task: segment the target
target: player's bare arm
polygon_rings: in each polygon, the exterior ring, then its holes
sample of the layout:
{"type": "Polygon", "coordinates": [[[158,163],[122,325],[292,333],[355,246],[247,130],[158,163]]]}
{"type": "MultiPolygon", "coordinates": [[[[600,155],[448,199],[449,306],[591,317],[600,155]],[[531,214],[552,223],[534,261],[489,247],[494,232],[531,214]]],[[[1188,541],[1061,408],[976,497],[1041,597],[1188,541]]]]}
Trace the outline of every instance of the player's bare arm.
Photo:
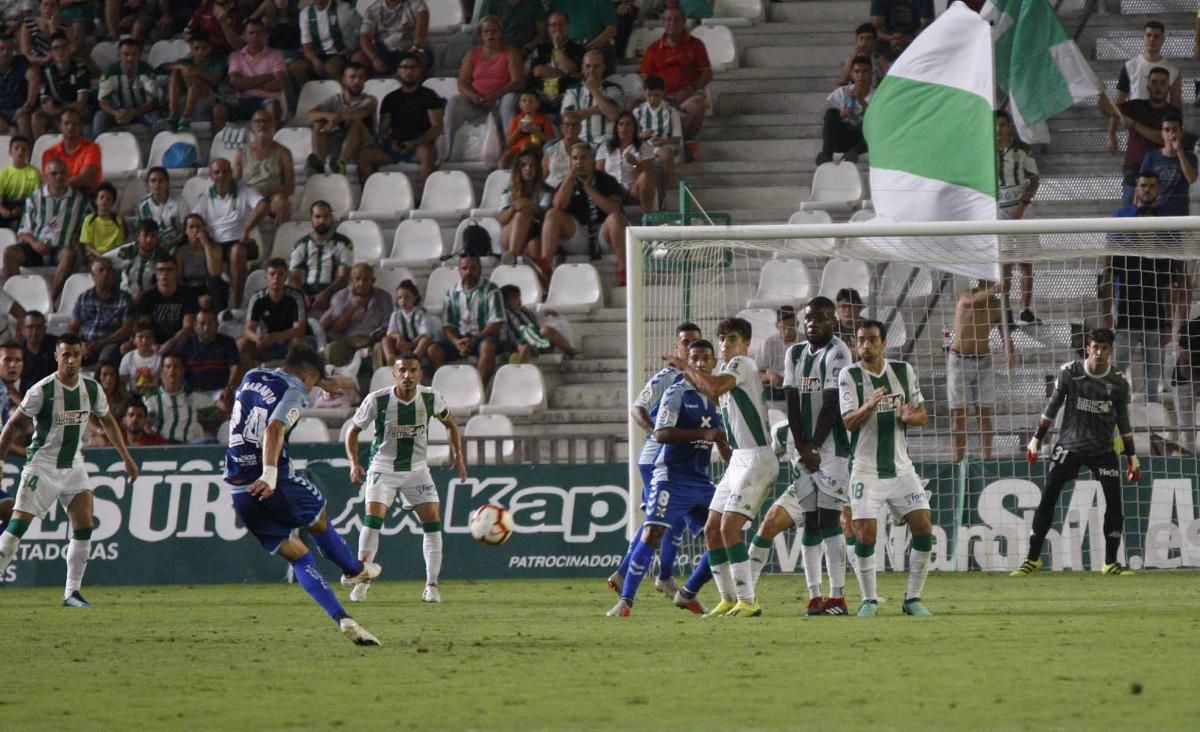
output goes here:
{"type": "Polygon", "coordinates": [[[359,461],[359,435],[361,431],[357,425],[352,424],[347,432],[344,444],[349,463],[350,477],[351,482],[357,484],[362,482],[366,476],[366,470],[359,461]]]}
{"type": "Polygon", "coordinates": [[[899,409],[899,419],[905,424],[909,426],[923,426],[928,420],[928,414],[924,402],[917,404],[906,403],[899,409]]]}
{"type": "Polygon", "coordinates": [[[457,469],[459,480],[467,480],[467,474],[465,452],[463,448],[461,431],[452,414],[448,413],[443,417],[437,417],[447,429],[450,451],[450,463],[457,469]]]}
{"type": "Polygon", "coordinates": [[[707,374],[689,366],[686,361],[675,356],[662,355],[663,361],[684,373],[684,378],[696,386],[699,391],[711,400],[716,400],[737,386],[737,378],[731,374],[707,374]]]}
{"type": "Polygon", "coordinates": [[[27,429],[32,419],[19,410],[15,410],[12,414],[0,433],[0,463],[4,460],[12,449],[16,435],[27,429]]]}
{"type": "Polygon", "coordinates": [[[122,457],[130,481],[136,480],[139,474],[138,465],[130,453],[125,443],[123,433],[115,416],[110,412],[104,416],[99,418],[101,426],[110,442],[122,457]]]}
{"type": "Polygon", "coordinates": [[[843,424],[848,431],[857,431],[870,419],[878,405],[887,394],[887,389],[883,387],[877,387],[864,404],[858,408],[843,415],[843,424]]]}

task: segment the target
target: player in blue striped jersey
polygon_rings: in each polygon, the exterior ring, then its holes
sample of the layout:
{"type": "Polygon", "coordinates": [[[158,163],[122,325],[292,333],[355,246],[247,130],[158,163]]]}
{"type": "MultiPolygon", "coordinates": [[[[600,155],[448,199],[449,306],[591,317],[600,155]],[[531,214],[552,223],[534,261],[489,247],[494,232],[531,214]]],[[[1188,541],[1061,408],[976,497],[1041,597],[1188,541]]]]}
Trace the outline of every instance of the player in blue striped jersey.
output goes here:
{"type": "MultiPolygon", "coordinates": [[[[709,504],[716,490],[708,471],[712,447],[716,446],[726,461],[732,454],[722,424],[717,404],[708,398],[691,382],[681,379],[669,386],[657,409],[654,437],[660,445],[655,462],[651,487],[644,506],[646,522],[640,534],[641,540],[631,558],[619,601],[606,615],[610,617],[628,617],[643,576],[668,530],[681,524],[686,515],[698,524],[705,520],[709,504]]],[[[712,575],[705,555],[692,575],[675,596],[676,605],[701,615],[705,611],[696,598],[699,589],[712,575]]],[[[689,344],[687,364],[698,373],[710,374],[717,363],[711,342],[698,339],[689,344]]]]}
{"type": "Polygon", "coordinates": [[[379,645],[379,641],[348,615],[318,569],[314,558],[298,533],[303,527],[313,538],[323,554],[343,571],[342,584],[350,587],[374,579],[381,572],[378,564],[360,561],[327,520],[325,498],[309,480],[293,472],[288,456],[287,435],[299,420],[309,391],[319,383],[327,391],[337,393],[337,386],[323,382],[324,362],[313,349],[298,345],[289,351],[281,369],[254,368],[245,375],[234,397],[224,475],[229,486],[234,507],[248,529],[269,552],[280,555],[292,564],[297,582],[335,620],[343,634],[358,645],[379,645]]]}
{"type": "MultiPolygon", "coordinates": [[[[683,372],[672,365],[667,365],[649,379],[630,409],[631,417],[647,434],[638,458],[638,468],[642,478],[641,507],[644,511],[651,486],[655,462],[660,446],[654,437],[657,408],[667,388],[682,378],[683,372]]],[[[662,552],[660,558],[660,575],[656,580],[656,589],[672,598],[678,589],[672,574],[674,562],[683,537],[681,531],[669,530],[662,543],[662,552]]],[[[686,361],[690,343],[701,337],[700,328],[693,323],[685,322],[676,327],[675,356],[686,361]]],[[[641,541],[641,532],[634,535],[618,568],[608,579],[608,586],[619,595],[622,591],[630,559],[641,541]]]]}

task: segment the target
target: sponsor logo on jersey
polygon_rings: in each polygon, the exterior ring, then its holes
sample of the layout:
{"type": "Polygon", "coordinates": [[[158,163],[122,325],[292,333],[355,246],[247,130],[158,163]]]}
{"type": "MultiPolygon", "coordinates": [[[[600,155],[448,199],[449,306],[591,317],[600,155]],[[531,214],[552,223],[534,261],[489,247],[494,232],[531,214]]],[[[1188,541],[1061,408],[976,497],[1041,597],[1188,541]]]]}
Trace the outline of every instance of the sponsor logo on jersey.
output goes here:
{"type": "Polygon", "coordinates": [[[1106,415],[1111,413],[1112,403],[1110,400],[1096,400],[1080,397],[1076,401],[1076,408],[1086,412],[1106,415]]]}
{"type": "Polygon", "coordinates": [[[57,412],[54,415],[54,425],[57,427],[82,425],[86,423],[90,412],[87,410],[72,410],[57,412]]]}
{"type": "Polygon", "coordinates": [[[424,435],[426,430],[426,425],[421,424],[417,425],[406,425],[392,424],[387,426],[385,433],[386,439],[413,439],[418,438],[424,435]]]}
{"type": "Polygon", "coordinates": [[[880,402],[875,409],[877,413],[893,412],[898,411],[904,402],[904,396],[901,394],[887,394],[880,402]]]}
{"type": "Polygon", "coordinates": [[[817,393],[822,391],[823,381],[820,377],[798,377],[796,387],[801,393],[817,393]]]}

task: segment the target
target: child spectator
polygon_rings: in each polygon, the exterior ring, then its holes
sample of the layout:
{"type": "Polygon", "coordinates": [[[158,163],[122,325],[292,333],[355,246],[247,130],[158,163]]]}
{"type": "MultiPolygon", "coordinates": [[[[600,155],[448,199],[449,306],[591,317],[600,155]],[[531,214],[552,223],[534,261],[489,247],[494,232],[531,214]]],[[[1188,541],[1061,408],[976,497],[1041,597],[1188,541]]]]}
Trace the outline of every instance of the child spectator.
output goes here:
{"type": "Polygon", "coordinates": [[[541,112],[538,96],[533,92],[523,92],[519,99],[519,107],[521,114],[512,118],[507,131],[507,142],[508,148],[500,158],[498,168],[509,168],[516,155],[530,148],[540,150],[544,144],[555,136],[555,131],[552,123],[548,116],[541,112]]]}
{"type": "Polygon", "coordinates": [[[99,184],[93,203],[95,210],[85,215],[80,234],[80,244],[84,247],[85,258],[103,256],[115,250],[124,244],[126,239],[126,226],[123,218],[114,211],[117,194],[115,187],[106,181],[99,184]]]}
{"type": "Polygon", "coordinates": [[[421,298],[418,288],[412,280],[403,280],[396,289],[396,308],[391,317],[383,343],[384,358],[387,363],[394,363],[398,354],[412,351],[419,359],[423,359],[432,341],[430,333],[429,320],[425,310],[420,304],[421,298]]]}
{"type": "Polygon", "coordinates": [[[148,322],[142,322],[138,326],[134,339],[135,349],[130,351],[123,356],[118,370],[122,386],[125,390],[134,395],[141,396],[158,387],[162,360],[162,355],[158,352],[153,326],[148,322]]]}
{"type": "Polygon", "coordinates": [[[515,285],[506,285],[500,288],[506,313],[506,337],[508,344],[514,351],[509,358],[509,363],[519,364],[529,362],[542,353],[548,352],[554,348],[561,350],[567,359],[575,359],[579,354],[565,337],[552,327],[542,324],[537,314],[522,305],[520,288],[515,285]]]}
{"type": "Polygon", "coordinates": [[[168,129],[172,129],[171,120],[175,120],[173,128],[176,132],[187,132],[191,130],[191,119],[212,121],[212,132],[215,136],[224,126],[228,111],[217,95],[218,86],[226,74],[226,63],[223,57],[213,56],[213,48],[207,33],[198,31],[191,34],[190,43],[191,56],[171,65],[171,77],[169,91],[169,116],[163,125],[168,129]],[[184,97],[183,106],[180,106],[180,97],[184,97]]]}
{"type": "Polygon", "coordinates": [[[157,224],[158,240],[166,249],[172,249],[183,241],[183,206],[181,200],[170,196],[170,181],[168,171],[160,165],[149,169],[146,179],[148,193],[140,198],[135,205],[135,227],[139,227],[144,221],[151,221],[157,224]]]}
{"type": "Polygon", "coordinates": [[[671,190],[675,184],[675,165],[683,145],[682,120],[680,113],[665,100],[665,83],[661,77],[651,75],[644,80],[645,101],[636,108],[633,113],[640,129],[639,136],[653,148],[654,156],[663,166],[663,176],[659,190],[659,198],[660,206],[665,205],[667,191],[671,190]]]}
{"type": "Polygon", "coordinates": [[[26,198],[41,186],[41,175],[38,168],[30,164],[31,144],[27,137],[17,135],[10,138],[9,149],[11,164],[0,170],[0,227],[15,229],[19,224],[23,213],[26,198]]]}

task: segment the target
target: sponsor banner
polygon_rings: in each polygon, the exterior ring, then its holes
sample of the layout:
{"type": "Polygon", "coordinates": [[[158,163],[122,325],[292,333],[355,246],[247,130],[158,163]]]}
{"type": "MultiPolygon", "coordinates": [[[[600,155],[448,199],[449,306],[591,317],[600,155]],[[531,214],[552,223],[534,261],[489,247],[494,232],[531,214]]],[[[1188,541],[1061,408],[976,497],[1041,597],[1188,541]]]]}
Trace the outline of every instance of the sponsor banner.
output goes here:
{"type": "MultiPolygon", "coordinates": [[[[625,549],[629,500],[624,464],[471,466],[469,479],[460,482],[448,469],[434,468],[433,475],[442,501],[444,541],[443,578],[476,578],[605,576],[616,567],[625,549]],[[468,515],[485,501],[505,504],[514,512],[515,536],[499,548],[480,545],[469,539],[468,515]]],[[[214,446],[134,450],[143,470],[137,482],[128,481],[115,450],[85,450],[95,498],[95,523],[87,584],[177,584],[283,580],[286,563],[265,553],[237,518],[220,474],[224,451],[214,446]]],[[[1023,559],[1044,476],[1043,465],[988,460],[961,466],[926,463],[916,465],[928,489],[935,526],[933,569],[1001,571],[1015,568],[1023,559]]],[[[1133,567],[1200,567],[1200,519],[1196,460],[1151,458],[1144,461],[1142,482],[1124,486],[1125,541],[1119,558],[1133,567]]],[[[1064,490],[1047,543],[1050,569],[1096,570],[1102,565],[1104,498],[1097,480],[1081,480],[1064,490]]],[[[293,462],[320,487],[328,502],[328,518],[352,547],[356,547],[364,509],[359,486],[351,485],[341,445],[308,445],[293,450],[293,462]]],[[[69,527],[65,511],[57,505],[45,519],[33,522],[1,582],[21,586],[54,586],[63,583],[69,527]]],[[[423,579],[420,523],[414,513],[395,506],[386,519],[377,556],[388,579],[423,579]]],[[[905,570],[908,531],[882,519],[879,544],[887,569],[905,570]]],[[[772,571],[801,572],[799,535],[790,531],[776,537],[772,571]]],[[[691,540],[680,554],[676,574],[686,574],[700,556],[698,540],[691,540]]],[[[3,488],[15,493],[19,467],[14,463],[4,465],[3,488]]],[[[318,564],[333,579],[337,570],[324,560],[318,564]]]]}

